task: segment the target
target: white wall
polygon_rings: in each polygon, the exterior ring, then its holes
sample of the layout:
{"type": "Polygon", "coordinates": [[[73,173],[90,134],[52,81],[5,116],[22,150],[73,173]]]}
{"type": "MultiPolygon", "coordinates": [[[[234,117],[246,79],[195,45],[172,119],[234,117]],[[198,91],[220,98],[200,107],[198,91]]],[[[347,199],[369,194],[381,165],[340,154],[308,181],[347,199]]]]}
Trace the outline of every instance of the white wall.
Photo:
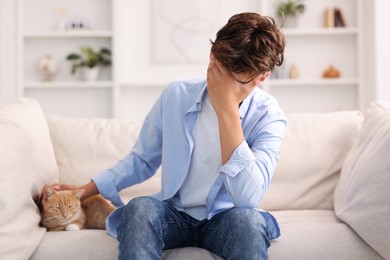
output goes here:
{"type": "MultiPolygon", "coordinates": [[[[227,22],[228,18],[233,14],[245,10],[259,10],[259,0],[239,1],[233,1],[228,4],[223,5],[223,0],[212,0],[221,4],[218,9],[213,10],[213,18],[208,25],[213,28],[201,36],[202,43],[206,47],[197,52],[202,56],[193,62],[177,61],[179,62],[165,62],[154,61],[152,56],[153,46],[159,46],[161,51],[166,51],[164,45],[154,42],[152,27],[153,20],[158,19],[152,15],[153,5],[161,2],[159,0],[135,1],[121,0],[117,10],[126,10],[126,15],[122,14],[117,22],[119,33],[119,44],[121,44],[121,57],[124,57],[121,66],[120,78],[125,82],[135,85],[149,84],[150,85],[164,85],[173,80],[192,77],[205,77],[208,64],[209,49],[208,38],[214,39],[216,31],[227,22]]],[[[184,19],[179,16],[192,16],[188,11],[188,4],[195,4],[193,1],[177,6],[168,6],[172,9],[165,15],[170,17],[176,23],[184,19]]],[[[210,0],[198,0],[199,9],[203,3],[210,0]]],[[[196,36],[187,37],[191,39],[196,38],[197,33],[192,33],[196,36]]],[[[178,35],[184,38],[186,33],[179,34],[178,35]]],[[[191,46],[181,46],[190,50],[191,46]]],[[[175,42],[176,44],[183,43],[184,39],[183,42],[175,42]]],[[[172,26],[177,29],[176,24],[172,26]]],[[[200,13],[204,12],[203,8],[200,13]]]]}
{"type": "Polygon", "coordinates": [[[365,76],[365,101],[365,105],[367,108],[372,101],[377,100],[390,102],[390,90],[388,62],[390,61],[390,39],[389,34],[390,18],[387,11],[390,7],[390,1],[386,0],[375,0],[371,1],[364,1],[364,28],[365,32],[364,47],[364,68],[363,72],[365,76]]]}
{"type": "MultiPolygon", "coordinates": [[[[144,45],[151,42],[150,28],[153,17],[150,17],[151,1],[146,1],[138,2],[122,0],[122,10],[129,10],[127,15],[123,17],[119,24],[121,26],[123,39],[119,40],[122,45],[124,57],[133,57],[123,61],[121,73],[121,79],[129,83],[132,87],[126,89],[124,93],[127,97],[128,102],[124,103],[121,111],[125,111],[125,115],[132,117],[144,114],[154,102],[161,90],[169,81],[181,78],[203,76],[206,69],[207,64],[196,64],[184,66],[168,64],[161,66],[151,64],[151,50],[150,45],[144,45]]],[[[390,39],[388,31],[390,23],[390,18],[387,11],[390,9],[390,1],[386,0],[364,0],[362,14],[364,18],[362,22],[364,29],[363,51],[364,55],[363,60],[362,77],[366,85],[361,90],[365,92],[362,96],[362,109],[366,108],[372,101],[377,100],[390,101],[390,87],[388,83],[388,63],[390,60],[390,39]]],[[[349,21],[349,24],[354,24],[354,21],[349,21]]],[[[325,93],[318,92],[319,96],[325,93]]],[[[230,13],[224,16],[229,17],[230,13]]],[[[221,21],[221,25],[226,21],[221,21]]]]}
{"type": "Polygon", "coordinates": [[[0,101],[8,100],[17,97],[16,76],[16,41],[16,1],[0,0],[0,101]]]}
{"type": "Polygon", "coordinates": [[[375,35],[374,47],[375,53],[375,74],[374,72],[375,79],[376,91],[375,99],[385,101],[390,101],[390,88],[389,77],[390,69],[389,71],[390,53],[390,36],[389,32],[390,20],[389,12],[390,8],[390,1],[386,0],[375,0],[374,14],[375,21],[374,19],[375,27],[374,26],[375,35]]]}
{"type": "MultiPolygon", "coordinates": [[[[198,64],[190,65],[191,69],[178,65],[155,66],[151,64],[150,53],[150,47],[145,46],[144,42],[149,42],[151,37],[149,31],[151,20],[150,14],[151,0],[145,1],[138,1],[118,0],[119,9],[125,12],[118,14],[117,23],[120,37],[116,39],[122,51],[121,56],[124,57],[117,66],[120,70],[118,75],[124,89],[123,94],[126,98],[119,109],[123,111],[122,118],[136,118],[144,116],[158,96],[162,89],[169,81],[182,78],[204,76],[207,64],[198,64]]],[[[373,0],[364,2],[365,28],[365,63],[364,72],[366,76],[366,83],[369,87],[365,88],[367,102],[374,100],[390,101],[390,87],[388,83],[388,63],[390,59],[390,39],[387,34],[390,23],[390,18],[387,11],[390,7],[390,0],[373,0]]],[[[17,30],[16,25],[16,1],[11,0],[0,0],[0,102],[17,97],[16,76],[17,61],[16,50],[17,46],[16,35],[17,30]]]]}
{"type": "MultiPolygon", "coordinates": [[[[118,75],[119,81],[122,88],[121,97],[125,100],[118,109],[120,113],[119,117],[128,119],[141,118],[145,116],[160,94],[162,90],[169,82],[182,79],[205,77],[207,72],[209,50],[207,44],[199,56],[198,62],[157,62],[153,60],[152,53],[152,46],[160,43],[153,42],[154,38],[151,31],[152,24],[155,17],[151,14],[153,9],[153,4],[160,4],[159,0],[138,1],[120,0],[117,3],[117,10],[127,10],[115,16],[116,21],[115,23],[117,34],[116,43],[121,51],[118,63],[119,70],[118,75]]],[[[214,39],[216,31],[224,24],[233,13],[239,12],[245,10],[259,10],[260,0],[238,1],[233,1],[228,4],[223,4],[223,0],[214,0],[213,4],[220,4],[214,15],[216,17],[213,21],[215,27],[210,35],[202,35],[202,40],[208,44],[208,38],[214,39]]],[[[183,2],[184,7],[180,5],[176,6],[170,6],[175,15],[170,16],[172,20],[178,20],[180,15],[191,16],[191,13],[186,12],[189,7],[184,5],[194,4],[193,0],[190,2],[183,2]]],[[[210,0],[200,0],[196,2],[200,8],[202,4],[210,0]]]]}
{"type": "Polygon", "coordinates": [[[364,73],[364,86],[363,90],[364,100],[364,107],[368,107],[370,103],[374,100],[376,95],[375,92],[375,52],[374,48],[375,30],[373,30],[374,26],[374,20],[375,15],[374,10],[374,1],[363,1],[364,18],[363,27],[365,37],[362,43],[363,44],[364,54],[363,58],[364,60],[364,67],[362,73],[364,73]]]}

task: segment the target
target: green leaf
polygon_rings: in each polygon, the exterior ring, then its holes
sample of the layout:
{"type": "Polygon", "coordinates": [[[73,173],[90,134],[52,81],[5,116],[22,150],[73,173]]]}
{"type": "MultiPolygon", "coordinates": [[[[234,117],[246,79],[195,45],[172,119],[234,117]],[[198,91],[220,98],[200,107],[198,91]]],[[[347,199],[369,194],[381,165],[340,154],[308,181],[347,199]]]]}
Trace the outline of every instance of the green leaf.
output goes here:
{"type": "Polygon", "coordinates": [[[296,15],[304,12],[305,8],[305,6],[303,3],[293,0],[288,0],[285,2],[280,2],[277,7],[277,15],[281,17],[288,15],[296,15]]]}
{"type": "Polygon", "coordinates": [[[67,56],[67,60],[76,60],[81,59],[81,56],[77,54],[70,54],[67,56]]]}
{"type": "Polygon", "coordinates": [[[98,52],[96,51],[92,48],[88,46],[81,46],[80,49],[80,54],[71,53],[65,58],[69,61],[73,62],[71,69],[71,73],[74,74],[79,68],[86,67],[93,68],[97,66],[108,66],[112,64],[111,61],[110,56],[111,58],[111,53],[110,49],[106,48],[101,48],[98,52]]]}

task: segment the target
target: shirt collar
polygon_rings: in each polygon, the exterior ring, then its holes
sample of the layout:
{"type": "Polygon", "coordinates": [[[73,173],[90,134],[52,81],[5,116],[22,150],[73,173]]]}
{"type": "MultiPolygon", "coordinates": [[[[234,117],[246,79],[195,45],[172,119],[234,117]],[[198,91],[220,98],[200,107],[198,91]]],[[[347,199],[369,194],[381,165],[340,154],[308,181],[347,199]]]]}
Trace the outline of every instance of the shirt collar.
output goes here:
{"type": "Polygon", "coordinates": [[[245,98],[239,108],[240,119],[243,119],[245,116],[247,112],[253,96],[256,91],[256,88],[254,88],[250,94],[245,98]]]}
{"type": "MultiPolygon", "coordinates": [[[[200,91],[199,92],[190,108],[187,112],[197,112],[201,111],[202,100],[204,99],[207,91],[207,81],[205,81],[200,91]]],[[[256,88],[254,88],[250,94],[245,98],[239,108],[240,119],[242,119],[244,118],[247,111],[251,102],[251,100],[253,96],[256,91],[256,88]]]]}
{"type": "Polygon", "coordinates": [[[194,100],[194,101],[190,107],[187,111],[187,113],[192,112],[197,112],[201,111],[201,107],[202,101],[204,98],[206,94],[207,86],[207,81],[205,81],[199,92],[194,100]]]}

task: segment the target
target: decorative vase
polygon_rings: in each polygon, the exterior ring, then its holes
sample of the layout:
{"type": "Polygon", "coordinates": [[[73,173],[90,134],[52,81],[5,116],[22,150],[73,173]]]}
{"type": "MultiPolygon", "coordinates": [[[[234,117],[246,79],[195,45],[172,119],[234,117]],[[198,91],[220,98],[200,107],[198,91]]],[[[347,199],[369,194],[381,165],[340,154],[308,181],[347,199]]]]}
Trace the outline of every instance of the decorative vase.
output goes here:
{"type": "Polygon", "coordinates": [[[87,81],[97,81],[99,77],[100,71],[99,67],[95,67],[91,68],[87,67],[83,67],[81,71],[81,76],[82,80],[87,81]]]}
{"type": "Polygon", "coordinates": [[[298,79],[299,77],[299,72],[298,67],[294,64],[293,63],[290,67],[289,72],[289,78],[292,79],[298,79]]]}
{"type": "Polygon", "coordinates": [[[42,73],[44,77],[43,77],[42,81],[49,82],[53,81],[54,79],[54,77],[58,70],[58,62],[56,58],[51,54],[45,54],[40,58],[38,66],[42,73]]]}
{"type": "Polygon", "coordinates": [[[66,29],[66,24],[65,19],[62,18],[58,20],[57,23],[57,30],[61,32],[65,31],[66,29]]]}
{"type": "Polygon", "coordinates": [[[323,78],[339,78],[340,76],[340,71],[336,69],[336,68],[331,65],[330,65],[323,74],[323,78]]]}

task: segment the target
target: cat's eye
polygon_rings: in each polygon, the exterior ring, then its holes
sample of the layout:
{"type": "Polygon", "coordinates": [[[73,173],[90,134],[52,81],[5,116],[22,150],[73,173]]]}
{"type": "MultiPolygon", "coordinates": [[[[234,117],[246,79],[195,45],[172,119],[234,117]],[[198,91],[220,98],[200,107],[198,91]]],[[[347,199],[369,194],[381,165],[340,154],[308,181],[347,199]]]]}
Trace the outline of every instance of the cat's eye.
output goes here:
{"type": "Polygon", "coordinates": [[[74,205],[69,205],[69,208],[72,208],[73,206],[74,205]]]}

